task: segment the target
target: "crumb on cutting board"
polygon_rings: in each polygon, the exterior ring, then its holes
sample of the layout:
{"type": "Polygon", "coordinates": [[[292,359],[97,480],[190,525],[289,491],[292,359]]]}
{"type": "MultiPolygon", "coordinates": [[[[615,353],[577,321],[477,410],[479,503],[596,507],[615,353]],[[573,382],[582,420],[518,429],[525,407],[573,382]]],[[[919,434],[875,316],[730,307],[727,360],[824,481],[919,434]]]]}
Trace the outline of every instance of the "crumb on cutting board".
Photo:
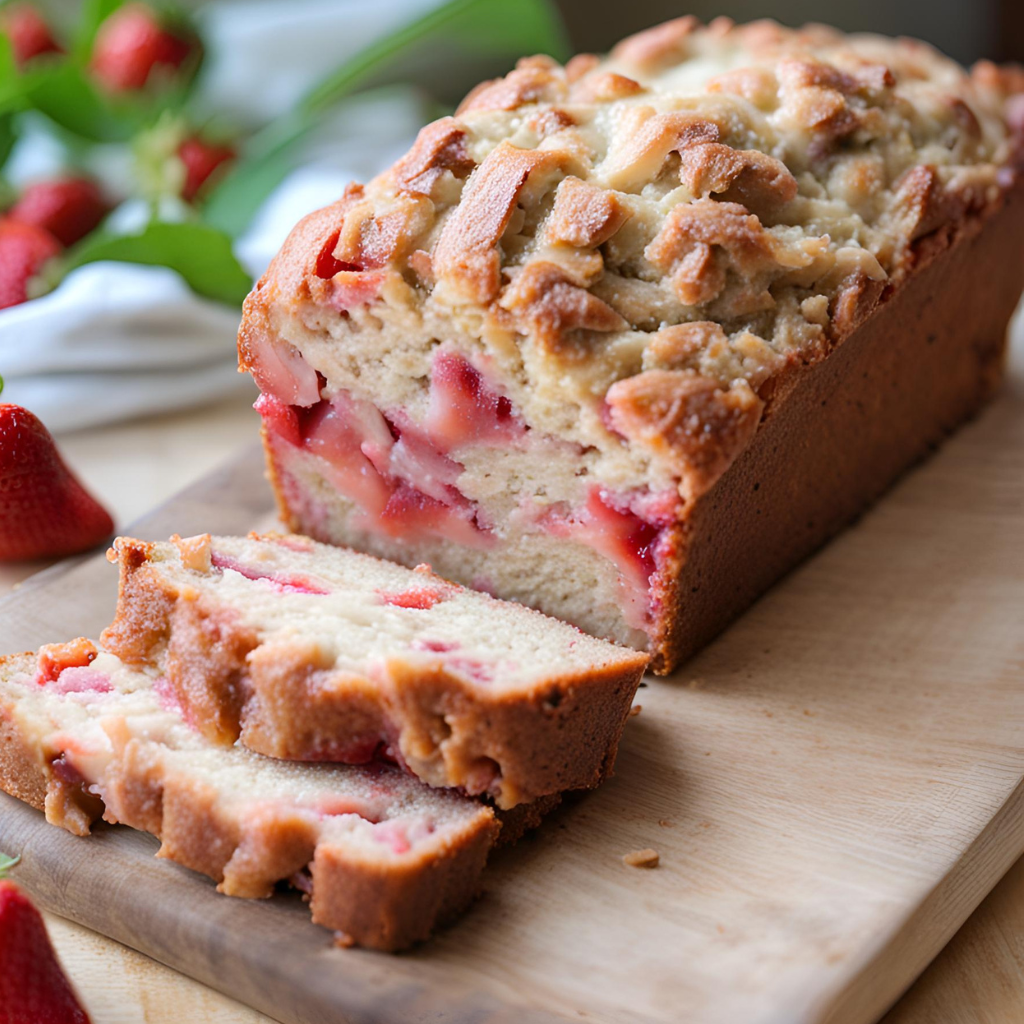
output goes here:
{"type": "Polygon", "coordinates": [[[636,704],[631,707],[629,711],[629,717],[634,717],[640,714],[642,709],[642,705],[636,704]]]}
{"type": "Polygon", "coordinates": [[[660,858],[658,852],[650,847],[645,849],[633,851],[623,856],[623,861],[627,866],[641,868],[654,868],[658,866],[660,858]]]}

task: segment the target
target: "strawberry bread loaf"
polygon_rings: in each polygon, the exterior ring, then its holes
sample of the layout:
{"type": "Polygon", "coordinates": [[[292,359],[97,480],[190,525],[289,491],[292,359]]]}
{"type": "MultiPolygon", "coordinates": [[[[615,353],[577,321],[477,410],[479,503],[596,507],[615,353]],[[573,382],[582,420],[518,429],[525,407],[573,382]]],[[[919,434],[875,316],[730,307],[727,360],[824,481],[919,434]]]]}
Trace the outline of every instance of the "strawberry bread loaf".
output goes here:
{"type": "Polygon", "coordinates": [[[647,650],[664,672],[709,639],[774,580],[863,509],[902,471],[978,408],[999,381],[1006,326],[1024,278],[1024,208],[1019,181],[1022,76],[984,63],[968,73],[923,43],[761,22],[743,26],[683,18],[624,41],[605,60],[583,54],[562,67],[546,57],[525,58],[509,76],[474,89],[456,113],[424,128],[410,151],[386,172],[301,222],[247,300],[239,340],[240,365],[256,379],[268,462],[284,519],[295,530],[412,565],[427,561],[443,576],[544,610],[595,634],[647,650]]]}
{"type": "Polygon", "coordinates": [[[344,941],[387,950],[407,947],[459,913],[476,894],[480,874],[499,829],[493,810],[455,792],[431,789],[396,767],[298,764],[267,758],[242,748],[209,744],[189,722],[166,679],[154,668],[133,669],[85,638],[0,660],[0,789],[46,812],[47,820],[82,836],[99,817],[158,835],[161,855],[215,879],[221,892],[240,897],[269,897],[278,881],[290,881],[309,894],[313,920],[343,934],[344,941]]]}
{"type": "Polygon", "coordinates": [[[109,555],[121,565],[117,617],[101,638],[106,648],[134,665],[160,664],[188,720],[213,743],[240,743],[263,754],[286,759],[364,763],[381,757],[396,760],[428,784],[488,795],[505,810],[571,790],[594,787],[611,771],[620,737],[648,656],[592,637],[532,610],[447,582],[422,566],[415,570],[292,535],[251,535],[247,537],[197,537],[153,544],[120,537],[109,555]]]}

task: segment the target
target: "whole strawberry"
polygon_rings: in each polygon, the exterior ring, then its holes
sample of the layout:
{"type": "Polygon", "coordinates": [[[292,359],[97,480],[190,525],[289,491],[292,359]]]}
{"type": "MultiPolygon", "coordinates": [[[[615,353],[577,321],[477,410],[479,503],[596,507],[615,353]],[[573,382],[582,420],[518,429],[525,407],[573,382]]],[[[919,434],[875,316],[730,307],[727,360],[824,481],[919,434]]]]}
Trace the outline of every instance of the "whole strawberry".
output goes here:
{"type": "Polygon", "coordinates": [[[62,177],[28,184],[13,207],[8,212],[8,217],[20,223],[33,225],[49,232],[64,246],[72,245],[96,228],[106,215],[110,208],[97,185],[89,179],[77,177],[62,177]]]}
{"type": "Polygon", "coordinates": [[[113,522],[109,514],[84,488],[63,462],[52,437],[36,416],[17,405],[0,403],[0,561],[24,560],[67,555],[84,551],[105,541],[113,531],[113,522]]]}
{"type": "Polygon", "coordinates": [[[3,870],[16,863],[4,857],[4,863],[0,868],[0,1024],[89,1024],[89,1017],[82,1007],[60,965],[39,912],[24,893],[11,881],[2,877],[3,870]]]}
{"type": "Polygon", "coordinates": [[[120,8],[103,21],[95,39],[90,66],[95,77],[112,92],[129,92],[144,89],[155,72],[171,76],[190,61],[197,61],[199,53],[198,40],[183,30],[163,23],[155,12],[142,3],[133,3],[120,8]]]}
{"type": "Polygon", "coordinates": [[[0,219],[0,310],[27,301],[29,281],[38,274],[45,262],[61,253],[61,245],[48,231],[35,225],[22,223],[8,218],[0,219]]]}
{"type": "Polygon", "coordinates": [[[181,196],[188,202],[193,202],[211,176],[221,167],[235,158],[236,152],[233,147],[205,141],[197,137],[192,137],[185,140],[180,146],[177,154],[185,169],[186,175],[181,196]]]}
{"type": "Polygon", "coordinates": [[[42,54],[63,52],[62,48],[54,39],[47,23],[35,7],[28,3],[12,3],[0,9],[0,32],[7,36],[11,44],[15,60],[19,67],[24,67],[29,61],[42,54]]]}

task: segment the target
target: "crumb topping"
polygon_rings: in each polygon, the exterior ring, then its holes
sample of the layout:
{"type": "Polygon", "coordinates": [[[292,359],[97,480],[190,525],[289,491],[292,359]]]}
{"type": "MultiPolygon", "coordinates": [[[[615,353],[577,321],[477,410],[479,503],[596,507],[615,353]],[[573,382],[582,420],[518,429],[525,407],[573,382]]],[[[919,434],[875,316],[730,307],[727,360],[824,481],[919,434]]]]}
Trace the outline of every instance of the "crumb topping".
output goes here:
{"type": "MultiPolygon", "coordinates": [[[[815,361],[858,325],[915,266],[915,241],[997,201],[1019,162],[1024,123],[1022,76],[983,63],[969,73],[922,42],[842,33],[817,25],[794,31],[767,21],[738,26],[723,18],[705,26],[686,16],[622,41],[606,59],[581,54],[563,67],[546,57],[524,58],[508,76],[475,88],[455,114],[425,127],[409,153],[364,188],[355,188],[317,225],[328,244],[296,279],[296,267],[273,267],[250,301],[249,321],[268,318],[325,375],[358,376],[331,345],[357,351],[371,332],[390,328],[418,341],[385,368],[419,380],[440,338],[483,353],[514,383],[528,421],[606,452],[628,438],[668,475],[690,477],[689,491],[708,485],[750,437],[772,380],[790,365],[815,361]],[[699,441],[693,418],[705,410],[726,432],[699,441]],[[665,409],[668,388],[679,408],[665,409]],[[287,325],[297,308],[302,327],[287,325]]],[[[286,246],[282,260],[311,259],[286,246]]]]}

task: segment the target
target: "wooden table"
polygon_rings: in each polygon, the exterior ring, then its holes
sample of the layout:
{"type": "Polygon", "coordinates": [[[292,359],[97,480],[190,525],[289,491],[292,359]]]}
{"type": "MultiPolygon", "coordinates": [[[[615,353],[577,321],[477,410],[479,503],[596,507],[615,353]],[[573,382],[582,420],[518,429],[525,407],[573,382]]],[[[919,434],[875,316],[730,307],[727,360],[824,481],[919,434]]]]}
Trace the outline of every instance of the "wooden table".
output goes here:
{"type": "MultiPolygon", "coordinates": [[[[256,417],[244,396],[216,406],[61,437],[64,456],[113,513],[121,527],[204,474],[256,434],[256,417]]],[[[885,1018],[884,1024],[974,1024],[1019,1020],[1024,1016],[1024,857],[979,908],[922,977],[885,1018]]],[[[259,1024],[269,1019],[121,945],[50,914],[48,922],[55,943],[96,1024],[179,1024],[183,1021],[202,1021],[211,1024],[259,1024]]],[[[0,594],[44,564],[0,565],[0,594]]]]}

